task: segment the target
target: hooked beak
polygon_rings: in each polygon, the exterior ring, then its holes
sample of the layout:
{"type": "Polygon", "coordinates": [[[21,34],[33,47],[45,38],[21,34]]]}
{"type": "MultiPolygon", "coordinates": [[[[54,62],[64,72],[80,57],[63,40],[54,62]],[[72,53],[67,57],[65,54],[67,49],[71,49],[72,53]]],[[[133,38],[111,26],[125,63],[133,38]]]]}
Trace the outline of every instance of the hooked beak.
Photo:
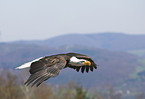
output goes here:
{"type": "Polygon", "coordinates": [[[84,62],[85,65],[91,66],[91,63],[88,61],[84,62]]]}

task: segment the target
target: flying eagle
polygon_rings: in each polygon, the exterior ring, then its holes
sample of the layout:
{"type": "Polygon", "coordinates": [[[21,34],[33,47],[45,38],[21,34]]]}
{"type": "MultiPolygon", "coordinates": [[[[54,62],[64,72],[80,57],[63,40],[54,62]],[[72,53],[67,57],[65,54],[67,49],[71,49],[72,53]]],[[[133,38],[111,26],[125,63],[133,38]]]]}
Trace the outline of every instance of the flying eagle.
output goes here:
{"type": "Polygon", "coordinates": [[[30,67],[30,69],[29,71],[31,75],[30,76],[26,82],[25,83],[26,87],[27,86],[32,83],[31,87],[32,86],[36,85],[38,87],[42,82],[47,80],[48,79],[52,77],[56,77],[59,73],[61,69],[63,69],[67,67],[74,69],[75,69],[78,73],[81,68],[81,72],[84,73],[85,69],[88,74],[90,68],[90,71],[93,71],[93,69],[97,69],[97,66],[91,58],[85,55],[76,53],[68,53],[66,54],[60,54],[49,56],[41,57],[30,62],[24,64],[16,68],[17,69],[21,69],[25,68],[30,67]]]}

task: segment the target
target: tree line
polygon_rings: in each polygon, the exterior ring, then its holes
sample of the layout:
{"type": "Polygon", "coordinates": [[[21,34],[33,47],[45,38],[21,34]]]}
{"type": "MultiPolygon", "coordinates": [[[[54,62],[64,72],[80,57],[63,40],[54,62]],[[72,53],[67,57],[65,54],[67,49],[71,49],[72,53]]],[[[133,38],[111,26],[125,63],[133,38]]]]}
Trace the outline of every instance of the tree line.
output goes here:
{"type": "MultiPolygon", "coordinates": [[[[116,94],[114,89],[111,87],[105,92],[101,92],[95,89],[91,89],[91,90],[85,88],[79,84],[75,83],[72,81],[65,85],[51,85],[46,82],[45,82],[41,85],[38,87],[33,87],[33,88],[23,85],[24,79],[19,77],[15,74],[9,71],[4,71],[0,73],[0,99],[124,99],[123,95],[120,93],[116,94]]],[[[139,94],[133,99],[145,99],[145,98],[144,94],[139,94]]]]}

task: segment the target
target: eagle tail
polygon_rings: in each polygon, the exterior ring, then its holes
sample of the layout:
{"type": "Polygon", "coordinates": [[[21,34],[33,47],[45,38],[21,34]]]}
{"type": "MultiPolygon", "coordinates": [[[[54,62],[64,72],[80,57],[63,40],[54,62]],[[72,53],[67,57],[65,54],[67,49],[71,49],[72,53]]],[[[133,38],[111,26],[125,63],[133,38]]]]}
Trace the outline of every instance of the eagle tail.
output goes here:
{"type": "Polygon", "coordinates": [[[30,62],[28,62],[18,67],[15,68],[17,69],[22,69],[30,67],[32,63],[37,61],[43,58],[44,57],[40,57],[40,58],[34,60],[30,62]]]}

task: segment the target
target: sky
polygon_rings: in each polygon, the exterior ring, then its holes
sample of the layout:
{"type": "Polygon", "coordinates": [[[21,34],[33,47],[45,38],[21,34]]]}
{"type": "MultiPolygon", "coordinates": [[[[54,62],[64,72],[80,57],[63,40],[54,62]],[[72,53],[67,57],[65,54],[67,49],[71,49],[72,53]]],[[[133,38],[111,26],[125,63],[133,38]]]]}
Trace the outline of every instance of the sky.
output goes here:
{"type": "Polygon", "coordinates": [[[7,42],[7,41],[26,40],[38,40],[45,39],[60,35],[71,33],[79,33],[83,34],[87,33],[91,33],[114,32],[119,32],[129,34],[145,34],[145,0],[0,0],[0,41],[7,42]]]}

